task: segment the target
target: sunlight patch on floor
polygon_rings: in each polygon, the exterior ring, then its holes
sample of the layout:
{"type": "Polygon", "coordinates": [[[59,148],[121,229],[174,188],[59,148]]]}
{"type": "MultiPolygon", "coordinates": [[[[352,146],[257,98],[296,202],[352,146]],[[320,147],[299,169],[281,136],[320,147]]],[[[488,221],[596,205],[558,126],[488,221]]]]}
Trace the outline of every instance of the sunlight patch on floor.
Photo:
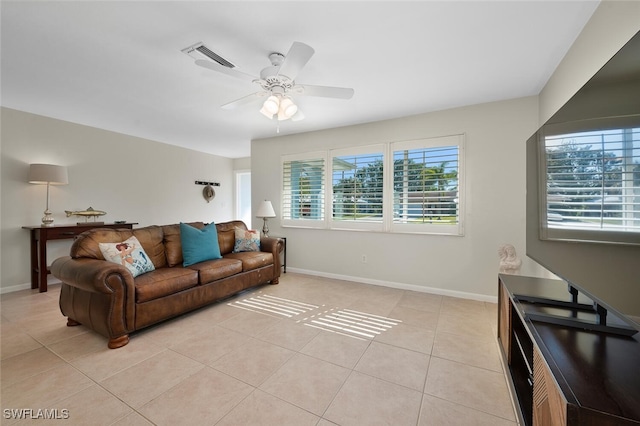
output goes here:
{"type": "Polygon", "coordinates": [[[363,312],[335,307],[329,308],[324,305],[320,306],[265,294],[259,294],[254,296],[228,303],[229,306],[273,316],[291,318],[300,318],[296,322],[303,325],[360,339],[372,339],[402,322],[401,320],[385,317],[363,312]]]}
{"type": "Polygon", "coordinates": [[[354,337],[371,339],[384,332],[403,321],[394,319],[357,311],[346,309],[332,308],[310,316],[299,321],[305,325],[354,337]]]}
{"type": "Polygon", "coordinates": [[[227,304],[230,306],[237,307],[256,312],[272,314],[289,318],[315,310],[319,306],[264,294],[253,297],[247,298],[227,304]]]}

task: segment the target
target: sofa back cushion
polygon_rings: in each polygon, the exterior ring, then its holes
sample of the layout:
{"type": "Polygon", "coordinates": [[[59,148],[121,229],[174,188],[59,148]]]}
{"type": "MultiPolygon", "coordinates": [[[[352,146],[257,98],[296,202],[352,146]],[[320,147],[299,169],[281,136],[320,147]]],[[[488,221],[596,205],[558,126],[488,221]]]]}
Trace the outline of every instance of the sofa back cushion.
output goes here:
{"type": "MultiPolygon", "coordinates": [[[[156,269],[168,266],[172,267],[183,263],[182,249],[180,235],[180,223],[170,225],[158,226],[154,225],[131,230],[125,229],[96,228],[85,232],[78,236],[71,247],[70,256],[74,258],[79,258],[83,257],[104,260],[98,243],[107,243],[122,242],[133,236],[137,238],[153,263],[156,269]]],[[[223,223],[216,223],[220,251],[221,255],[232,253],[235,243],[235,228],[248,229],[243,221],[237,220],[223,223]]],[[[189,222],[189,225],[202,230],[206,224],[202,222],[189,222]]]]}
{"type": "Polygon", "coordinates": [[[122,242],[133,236],[137,238],[146,253],[156,269],[166,266],[166,262],[163,233],[162,227],[155,225],[132,230],[124,229],[97,228],[86,231],[79,235],[73,243],[70,252],[70,256],[74,258],[89,258],[105,260],[99,246],[99,243],[117,243],[122,242]]]}
{"type": "Polygon", "coordinates": [[[237,220],[233,221],[221,223],[216,223],[216,225],[220,250],[221,255],[232,253],[234,248],[235,242],[235,227],[245,230],[248,228],[243,221],[237,220]]]}
{"type": "MultiPolygon", "coordinates": [[[[183,260],[180,231],[180,224],[174,224],[162,226],[164,237],[164,241],[167,266],[172,267],[183,264],[183,260]]],[[[205,225],[203,222],[189,222],[188,224],[198,229],[203,229],[205,225]]]]}

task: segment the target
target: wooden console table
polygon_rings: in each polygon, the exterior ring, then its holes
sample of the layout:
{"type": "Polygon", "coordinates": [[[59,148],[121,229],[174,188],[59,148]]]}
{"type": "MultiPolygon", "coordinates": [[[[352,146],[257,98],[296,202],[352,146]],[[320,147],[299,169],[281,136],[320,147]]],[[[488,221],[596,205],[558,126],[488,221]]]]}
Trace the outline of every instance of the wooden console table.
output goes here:
{"type": "Polygon", "coordinates": [[[138,223],[102,223],[94,224],[88,221],[86,224],[76,225],[69,224],[65,225],[56,225],[47,227],[43,226],[24,226],[21,228],[30,230],[31,271],[31,289],[39,288],[40,292],[47,292],[47,276],[50,272],[47,261],[46,246],[48,240],[72,239],[83,232],[95,228],[115,228],[130,229],[138,223]]]}
{"type": "Polygon", "coordinates": [[[500,274],[499,279],[498,308],[498,337],[510,387],[522,425],[593,425],[604,426],[640,424],[640,335],[621,314],[610,310],[606,312],[564,281],[500,274]]]}

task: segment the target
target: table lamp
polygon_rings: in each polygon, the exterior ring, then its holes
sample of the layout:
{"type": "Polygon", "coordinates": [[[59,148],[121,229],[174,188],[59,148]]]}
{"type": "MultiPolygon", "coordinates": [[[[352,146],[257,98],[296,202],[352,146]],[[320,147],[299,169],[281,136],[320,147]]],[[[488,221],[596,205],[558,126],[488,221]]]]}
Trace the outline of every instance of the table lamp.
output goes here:
{"type": "Polygon", "coordinates": [[[268,234],[269,230],[267,224],[267,218],[271,218],[276,217],[276,215],[271,202],[266,200],[260,204],[255,217],[262,218],[264,222],[262,231],[264,236],[266,237],[270,236],[268,234]]]}
{"type": "Polygon", "coordinates": [[[63,185],[68,184],[68,179],[67,168],[63,166],[52,165],[48,164],[31,164],[29,172],[29,183],[36,184],[46,184],[47,186],[46,207],[42,221],[43,226],[52,226],[54,220],[51,212],[49,209],[49,189],[50,185],[63,185]]]}

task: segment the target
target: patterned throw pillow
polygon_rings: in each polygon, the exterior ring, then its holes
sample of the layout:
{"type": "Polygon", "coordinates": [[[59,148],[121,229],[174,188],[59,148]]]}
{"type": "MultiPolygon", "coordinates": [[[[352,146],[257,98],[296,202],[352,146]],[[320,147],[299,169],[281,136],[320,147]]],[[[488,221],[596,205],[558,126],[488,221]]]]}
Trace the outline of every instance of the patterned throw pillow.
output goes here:
{"type": "Polygon", "coordinates": [[[254,230],[245,230],[241,228],[235,227],[235,243],[233,251],[234,253],[241,252],[256,251],[260,251],[260,235],[258,231],[254,230]]]}
{"type": "Polygon", "coordinates": [[[144,250],[136,237],[133,236],[123,242],[117,243],[99,243],[99,247],[104,257],[107,261],[125,266],[132,274],[135,277],[147,272],[153,271],[155,267],[144,250]]]}

